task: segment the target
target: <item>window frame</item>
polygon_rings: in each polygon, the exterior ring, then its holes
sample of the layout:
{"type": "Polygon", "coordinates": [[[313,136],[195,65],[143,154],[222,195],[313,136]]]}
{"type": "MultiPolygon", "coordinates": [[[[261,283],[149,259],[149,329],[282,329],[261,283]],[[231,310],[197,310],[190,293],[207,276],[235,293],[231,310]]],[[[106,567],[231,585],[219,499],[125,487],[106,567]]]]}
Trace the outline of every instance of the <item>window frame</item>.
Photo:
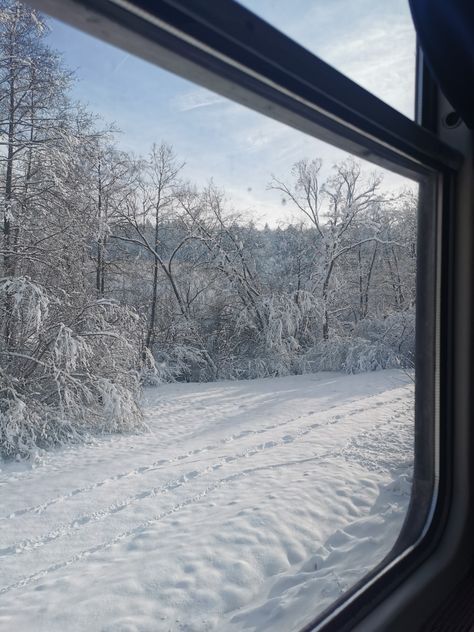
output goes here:
{"type": "Polygon", "coordinates": [[[408,516],[415,516],[420,497],[424,503],[416,540],[406,547],[406,537],[414,538],[408,520],[401,534],[396,557],[380,565],[304,629],[309,630],[351,630],[360,622],[363,631],[397,628],[409,611],[411,623],[415,607],[419,618],[429,614],[438,602],[427,595],[442,595],[466,569],[466,537],[470,529],[469,444],[469,380],[471,373],[470,347],[460,336],[470,339],[469,321],[471,297],[468,288],[471,280],[469,271],[471,224],[467,207],[473,187],[468,182],[470,160],[463,162],[463,147],[453,147],[448,134],[440,140],[437,106],[441,97],[421,57],[418,63],[417,100],[417,122],[413,122],[364,89],[233,0],[221,0],[217,3],[200,0],[135,0],[30,0],[30,5],[163,68],[364,159],[420,181],[425,212],[420,214],[417,290],[417,373],[415,462],[418,469],[408,516]],[[453,486],[462,484],[469,490],[464,499],[453,493],[453,486]]]}

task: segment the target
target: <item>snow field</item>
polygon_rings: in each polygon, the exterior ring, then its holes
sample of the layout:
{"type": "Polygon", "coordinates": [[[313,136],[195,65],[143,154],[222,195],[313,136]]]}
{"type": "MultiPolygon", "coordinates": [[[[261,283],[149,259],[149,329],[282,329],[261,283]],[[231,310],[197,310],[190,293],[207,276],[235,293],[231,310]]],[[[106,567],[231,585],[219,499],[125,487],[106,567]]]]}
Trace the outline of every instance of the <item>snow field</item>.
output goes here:
{"type": "Polygon", "coordinates": [[[392,370],[352,376],[331,373],[239,382],[165,385],[146,391],[145,402],[149,431],[145,434],[112,436],[49,454],[34,468],[4,463],[0,477],[3,504],[0,516],[0,629],[33,631],[80,630],[124,631],[293,630],[307,622],[386,556],[399,533],[409,499],[413,443],[413,385],[405,373],[392,370]]]}

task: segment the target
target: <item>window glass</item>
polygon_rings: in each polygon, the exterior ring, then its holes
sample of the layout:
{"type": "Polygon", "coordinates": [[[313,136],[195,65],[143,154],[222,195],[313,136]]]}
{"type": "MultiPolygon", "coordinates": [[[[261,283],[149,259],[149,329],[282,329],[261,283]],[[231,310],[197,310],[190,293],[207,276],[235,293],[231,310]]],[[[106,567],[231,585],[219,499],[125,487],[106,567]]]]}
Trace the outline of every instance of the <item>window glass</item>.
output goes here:
{"type": "Polygon", "coordinates": [[[416,237],[418,186],[172,75],[10,0],[0,3],[0,118],[1,122],[0,183],[2,199],[0,376],[1,526],[0,559],[1,627],[13,630],[299,630],[385,558],[398,537],[410,499],[413,458],[416,237]]]}
{"type": "Polygon", "coordinates": [[[416,47],[416,37],[407,0],[381,0],[377,2],[362,0],[355,2],[348,0],[296,0],[289,2],[282,0],[239,0],[239,2],[360,85],[411,119],[414,117],[416,47]]]}

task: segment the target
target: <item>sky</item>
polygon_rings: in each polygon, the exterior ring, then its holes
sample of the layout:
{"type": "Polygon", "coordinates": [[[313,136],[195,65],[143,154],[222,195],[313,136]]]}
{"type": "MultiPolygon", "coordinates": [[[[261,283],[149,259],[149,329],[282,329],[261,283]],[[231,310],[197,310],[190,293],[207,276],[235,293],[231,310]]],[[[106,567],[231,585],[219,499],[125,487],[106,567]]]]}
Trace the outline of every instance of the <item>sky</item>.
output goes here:
{"type": "MultiPolygon", "coordinates": [[[[121,148],[143,155],[148,153],[152,144],[164,141],[172,145],[180,161],[185,162],[183,176],[201,186],[211,179],[225,190],[231,206],[253,217],[258,223],[283,224],[294,218],[293,210],[281,203],[281,195],[267,189],[272,174],[288,181],[292,165],[301,158],[323,158],[323,177],[329,174],[333,164],[347,156],[344,152],[222,97],[50,18],[49,44],[63,54],[65,66],[75,70],[76,80],[73,86],[73,96],[120,130],[118,141],[121,148]]],[[[242,0],[241,4],[252,10],[330,64],[407,116],[413,118],[415,70],[415,37],[407,0],[242,0]]],[[[385,171],[384,182],[388,190],[403,186],[406,180],[385,171]]],[[[374,166],[367,164],[367,172],[374,171],[374,166]]]]}

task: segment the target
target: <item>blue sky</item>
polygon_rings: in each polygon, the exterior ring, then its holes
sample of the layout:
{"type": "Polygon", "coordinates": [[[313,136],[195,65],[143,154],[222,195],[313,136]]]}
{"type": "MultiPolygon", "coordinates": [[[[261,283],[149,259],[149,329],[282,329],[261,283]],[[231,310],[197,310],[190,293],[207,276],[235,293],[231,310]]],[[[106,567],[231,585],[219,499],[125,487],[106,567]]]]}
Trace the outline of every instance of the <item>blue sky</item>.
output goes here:
{"type": "MultiPolygon", "coordinates": [[[[265,190],[272,173],[285,179],[295,161],[304,157],[322,157],[327,173],[332,164],[345,156],[343,152],[232,102],[56,21],[50,20],[51,33],[47,36],[52,46],[63,54],[65,65],[76,70],[77,80],[73,89],[75,97],[86,103],[107,122],[114,122],[120,130],[119,141],[122,148],[145,155],[153,142],[166,141],[172,145],[180,159],[186,163],[184,175],[200,186],[211,178],[226,190],[228,198],[235,207],[252,215],[260,222],[285,222],[291,218],[291,209],[281,206],[278,194],[265,190]]],[[[408,116],[413,114],[415,60],[415,40],[407,0],[242,0],[242,4],[250,8],[366,88],[408,116]]],[[[400,177],[387,173],[385,180],[388,189],[404,184],[400,177]]]]}

